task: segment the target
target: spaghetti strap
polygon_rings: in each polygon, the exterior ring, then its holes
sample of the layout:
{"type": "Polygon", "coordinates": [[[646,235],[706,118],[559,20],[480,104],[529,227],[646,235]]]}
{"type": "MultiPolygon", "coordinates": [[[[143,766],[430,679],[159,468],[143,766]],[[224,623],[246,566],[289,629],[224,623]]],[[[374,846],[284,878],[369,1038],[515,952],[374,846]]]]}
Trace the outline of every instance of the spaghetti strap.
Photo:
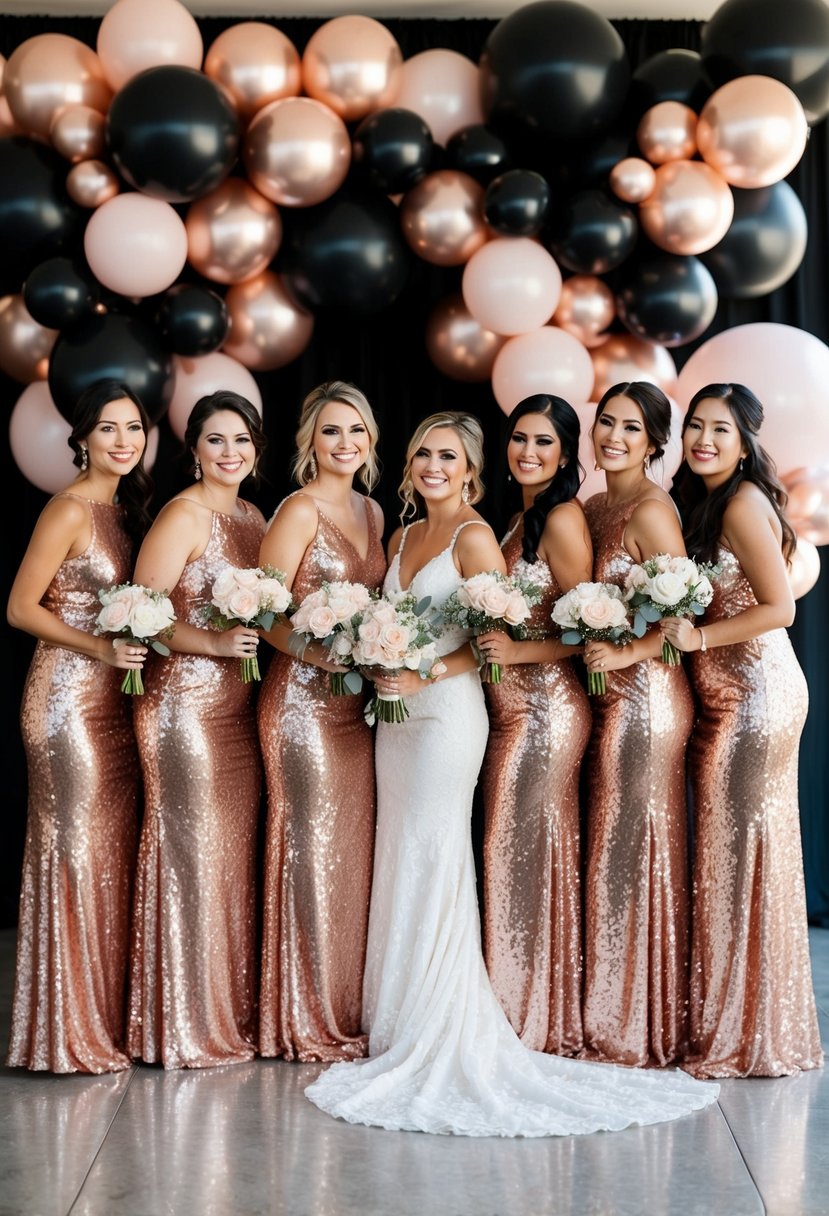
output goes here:
{"type": "MultiPolygon", "coordinates": [[[[461,531],[469,525],[479,524],[487,528],[492,531],[490,526],[484,519],[472,519],[463,522],[456,528],[449,543],[448,547],[450,551],[454,550],[455,544],[461,531]]],[[[402,549],[402,541],[401,543],[401,551],[402,549]]]]}

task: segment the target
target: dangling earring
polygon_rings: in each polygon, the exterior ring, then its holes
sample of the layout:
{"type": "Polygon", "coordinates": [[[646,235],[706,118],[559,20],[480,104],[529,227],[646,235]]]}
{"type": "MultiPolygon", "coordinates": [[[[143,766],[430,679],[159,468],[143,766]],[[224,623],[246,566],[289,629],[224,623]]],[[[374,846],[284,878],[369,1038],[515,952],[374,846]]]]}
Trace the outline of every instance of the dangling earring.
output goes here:
{"type": "Polygon", "coordinates": [[[469,503],[470,495],[469,485],[468,482],[464,482],[461,495],[462,501],[465,505],[469,503]]]}
{"type": "Polygon", "coordinates": [[[511,473],[507,473],[507,483],[511,483],[513,479],[511,473]]]}
{"type": "Polygon", "coordinates": [[[82,471],[87,470],[89,462],[88,448],[83,446],[80,449],[81,462],[80,467],[82,471]]]}
{"type": "Polygon", "coordinates": [[[744,459],[745,458],[741,457],[739,463],[739,472],[741,472],[742,473],[744,465],[744,459]]]}
{"type": "Polygon", "coordinates": [[[317,477],[318,469],[317,463],[314,455],[312,452],[309,459],[309,465],[310,479],[313,480],[317,477]]]}
{"type": "Polygon", "coordinates": [[[600,466],[596,460],[594,460],[594,465],[593,467],[594,471],[601,471],[601,467],[600,466]]]}
{"type": "Polygon", "coordinates": [[[197,481],[201,480],[202,476],[202,470],[200,461],[198,457],[194,457],[194,480],[197,481]]]}
{"type": "Polygon", "coordinates": [[[643,467],[645,472],[649,471],[651,461],[650,454],[646,454],[643,463],[643,467]]]}

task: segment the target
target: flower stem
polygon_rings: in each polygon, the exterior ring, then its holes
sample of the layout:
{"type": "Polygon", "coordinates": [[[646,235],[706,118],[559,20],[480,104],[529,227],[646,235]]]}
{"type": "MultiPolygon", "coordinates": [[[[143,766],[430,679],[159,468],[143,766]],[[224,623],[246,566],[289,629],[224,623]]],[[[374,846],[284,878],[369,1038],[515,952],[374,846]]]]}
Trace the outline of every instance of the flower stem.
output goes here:
{"type": "Polygon", "coordinates": [[[261,681],[261,677],[257,655],[242,657],[241,664],[241,681],[246,684],[256,681],[261,681]]]}
{"type": "Polygon", "coordinates": [[[670,666],[679,666],[681,663],[681,656],[679,651],[668,639],[663,639],[662,646],[662,652],[661,656],[664,663],[670,666]]]}
{"type": "Polygon", "coordinates": [[[588,693],[591,695],[602,695],[607,692],[606,673],[602,671],[596,672],[592,671],[588,673],[588,693]]]}
{"type": "Polygon", "coordinates": [[[485,664],[482,673],[482,682],[488,684],[500,684],[502,681],[502,666],[498,663],[489,662],[485,664]]]}
{"type": "Polygon", "coordinates": [[[143,684],[141,668],[128,669],[121,685],[121,691],[128,695],[143,695],[145,690],[143,684]]]}
{"type": "Polygon", "coordinates": [[[378,693],[375,699],[374,706],[376,721],[396,724],[403,723],[409,715],[408,710],[402,697],[398,694],[382,694],[378,693]]]}
{"type": "Polygon", "coordinates": [[[344,682],[344,677],[345,673],[339,672],[332,672],[330,675],[330,688],[332,696],[342,696],[349,694],[344,682]]]}

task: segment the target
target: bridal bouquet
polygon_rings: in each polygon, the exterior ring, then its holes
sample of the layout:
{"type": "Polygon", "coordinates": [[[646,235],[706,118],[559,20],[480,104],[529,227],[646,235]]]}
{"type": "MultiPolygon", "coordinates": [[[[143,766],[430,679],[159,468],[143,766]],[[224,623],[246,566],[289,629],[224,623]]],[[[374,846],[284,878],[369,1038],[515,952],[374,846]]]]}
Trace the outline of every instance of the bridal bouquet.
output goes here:
{"type": "MultiPolygon", "coordinates": [[[[666,616],[701,615],[713,597],[712,579],[721,571],[718,566],[696,562],[688,558],[660,554],[632,567],[625,581],[624,594],[625,600],[635,610],[633,632],[636,637],[643,636],[648,626],[666,616]]],[[[662,643],[662,661],[674,667],[680,663],[680,651],[665,638],[662,643]]]]}
{"type": "MultiPolygon", "coordinates": [[[[552,619],[562,630],[561,639],[563,643],[573,646],[585,641],[611,641],[618,645],[625,645],[631,638],[631,624],[621,588],[613,584],[583,582],[558,599],[553,608],[552,619]]],[[[606,672],[588,672],[588,692],[592,695],[606,693],[606,672]]]]}
{"type": "Polygon", "coordinates": [[[318,640],[329,650],[332,661],[353,669],[345,673],[339,672],[330,673],[332,695],[357,694],[361,689],[362,679],[358,671],[354,670],[353,650],[357,639],[357,628],[364,612],[376,597],[364,584],[343,581],[323,582],[319,589],[306,596],[291,619],[291,626],[300,644],[300,654],[311,640],[318,640]]]}
{"type": "MultiPolygon", "coordinates": [[[[172,603],[165,593],[152,590],[142,585],[126,583],[99,590],[98,595],[102,608],[96,619],[94,634],[112,633],[125,635],[126,640],[149,646],[164,656],[170,655],[169,648],[158,639],[171,637],[176,617],[172,603]]],[[[141,669],[129,669],[121,685],[121,691],[130,695],[144,695],[144,688],[141,669]]]]}
{"type": "MultiPolygon", "coordinates": [[[[360,615],[356,625],[356,638],[352,652],[353,663],[362,667],[378,667],[391,673],[406,669],[420,672],[422,679],[433,678],[446,669],[437,656],[436,643],[438,634],[434,622],[425,615],[431,602],[429,596],[417,602],[413,595],[404,593],[399,595],[384,595],[370,602],[360,615]]],[[[401,695],[377,692],[367,708],[366,719],[372,725],[375,720],[390,723],[402,723],[409,714],[401,695]]]]}
{"type": "MultiPolygon", "coordinates": [[[[496,571],[479,573],[466,580],[447,600],[442,613],[444,620],[476,635],[492,630],[500,630],[517,639],[526,634],[524,623],[530,616],[532,607],[539,603],[542,595],[540,588],[515,576],[506,576],[496,571]]],[[[497,663],[484,663],[482,673],[483,682],[496,684],[501,682],[502,674],[501,665],[497,663]]]]}
{"type": "MultiPolygon", "coordinates": [[[[222,632],[239,625],[269,630],[278,617],[287,623],[287,615],[292,603],[291,594],[285,585],[285,573],[271,567],[243,569],[227,566],[213,583],[211,603],[205,607],[205,618],[208,624],[222,632]]],[[[256,653],[241,659],[241,678],[243,683],[262,680],[256,653]]]]}

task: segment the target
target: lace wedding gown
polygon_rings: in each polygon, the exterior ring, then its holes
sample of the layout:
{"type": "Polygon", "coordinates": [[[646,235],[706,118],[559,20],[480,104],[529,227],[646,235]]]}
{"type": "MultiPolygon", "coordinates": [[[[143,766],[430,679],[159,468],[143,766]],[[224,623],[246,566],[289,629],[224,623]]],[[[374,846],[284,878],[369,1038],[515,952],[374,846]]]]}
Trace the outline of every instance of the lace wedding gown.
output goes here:
{"type": "MultiPolygon", "coordinates": [[[[716,1101],[719,1087],[695,1081],[682,1072],[647,1072],[545,1055],[525,1048],[516,1036],[491,989],[482,957],[470,828],[472,797],[487,739],[487,718],[479,675],[474,671],[429,685],[407,703],[411,715],[404,724],[380,724],[377,739],[378,821],[364,993],[364,1016],[370,1036],[370,1059],[333,1065],[304,1091],[319,1108],[346,1121],[392,1129],[481,1136],[533,1136],[581,1134],[673,1119],[716,1101]]],[[[419,598],[429,595],[436,610],[462,582],[451,555],[460,527],[447,548],[417,572],[409,589],[419,598]]],[[[386,576],[385,590],[401,591],[399,571],[406,534],[386,576]]],[[[451,628],[439,641],[441,654],[455,650],[464,640],[464,632],[451,628]]]]}

